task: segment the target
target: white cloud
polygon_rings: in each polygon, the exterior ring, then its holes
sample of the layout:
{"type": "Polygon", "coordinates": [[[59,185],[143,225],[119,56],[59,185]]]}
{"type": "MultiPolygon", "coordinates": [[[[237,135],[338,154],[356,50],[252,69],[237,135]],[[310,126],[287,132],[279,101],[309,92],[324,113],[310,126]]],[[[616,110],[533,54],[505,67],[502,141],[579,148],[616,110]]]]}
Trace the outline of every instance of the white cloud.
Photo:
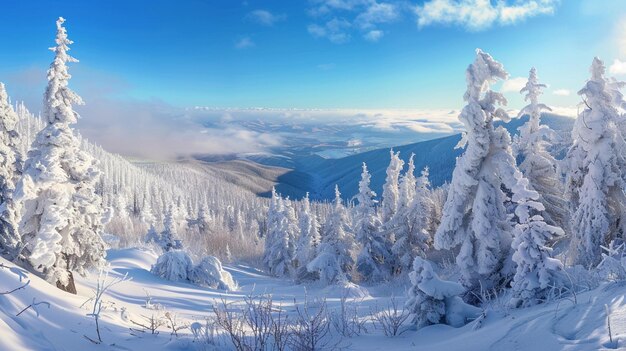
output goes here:
{"type": "Polygon", "coordinates": [[[244,37],[240,39],[235,43],[235,48],[239,49],[243,49],[250,48],[255,46],[255,44],[251,39],[250,37],[244,37]]]}
{"type": "Polygon", "coordinates": [[[609,68],[609,72],[612,74],[617,75],[626,75],[626,62],[622,61],[616,58],[609,68]]]}
{"type": "Polygon", "coordinates": [[[248,14],[247,18],[248,18],[255,22],[262,25],[269,26],[273,26],[277,22],[282,21],[286,19],[286,14],[274,14],[269,11],[265,10],[254,10],[248,14]]]}
{"type": "Polygon", "coordinates": [[[553,91],[553,94],[559,96],[569,96],[571,93],[571,91],[567,89],[557,89],[553,91]]]}
{"type": "Polygon", "coordinates": [[[360,27],[364,29],[368,29],[373,28],[377,24],[386,23],[394,21],[398,16],[397,6],[389,3],[381,3],[373,2],[365,11],[361,13],[356,17],[355,21],[360,27]]]}
{"type": "Polygon", "coordinates": [[[82,135],[102,146],[109,151],[135,157],[164,160],[196,154],[224,154],[258,152],[264,152],[282,143],[280,135],[254,131],[219,120],[208,126],[186,111],[157,100],[121,100],[99,96],[95,98],[86,98],[86,106],[76,106],[82,117],[77,126],[82,135]]]}
{"type": "Polygon", "coordinates": [[[360,33],[365,40],[378,41],[383,37],[384,31],[377,27],[396,21],[400,16],[401,9],[406,8],[397,4],[399,1],[395,0],[387,2],[380,2],[376,0],[310,0],[312,6],[308,12],[315,18],[317,23],[312,24],[308,26],[309,33],[315,37],[320,38],[326,38],[335,43],[341,44],[350,40],[354,32],[360,33]]]}
{"type": "Polygon", "coordinates": [[[523,77],[516,77],[514,78],[510,78],[504,81],[502,85],[501,91],[504,92],[514,92],[519,93],[520,90],[525,86],[527,82],[527,78],[523,77]]]}
{"type": "Polygon", "coordinates": [[[384,32],[380,30],[372,30],[368,32],[364,35],[364,37],[365,39],[372,42],[377,42],[384,36],[384,32]]]}
{"type": "Polygon", "coordinates": [[[490,0],[428,0],[421,6],[416,6],[416,13],[418,17],[418,25],[421,27],[437,24],[457,25],[472,31],[477,31],[486,29],[495,24],[500,25],[511,25],[526,19],[532,17],[554,13],[558,0],[514,0],[516,1],[505,0],[494,2],[490,0]]]}
{"type": "Polygon", "coordinates": [[[308,32],[315,37],[320,38],[326,38],[333,43],[338,44],[342,44],[351,40],[351,36],[348,30],[351,26],[350,22],[343,19],[334,18],[323,24],[325,25],[312,24],[308,26],[308,32]]]}

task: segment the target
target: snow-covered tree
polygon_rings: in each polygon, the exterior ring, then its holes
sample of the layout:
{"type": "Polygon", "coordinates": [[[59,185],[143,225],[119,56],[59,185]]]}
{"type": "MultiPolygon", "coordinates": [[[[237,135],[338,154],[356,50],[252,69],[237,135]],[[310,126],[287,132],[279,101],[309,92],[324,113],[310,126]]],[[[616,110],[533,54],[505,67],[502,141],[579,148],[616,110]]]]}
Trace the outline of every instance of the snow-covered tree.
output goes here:
{"type": "Polygon", "coordinates": [[[412,323],[418,328],[433,324],[447,324],[455,327],[459,327],[465,324],[471,319],[477,318],[481,311],[479,308],[466,304],[459,296],[465,292],[465,288],[461,284],[454,282],[441,280],[428,261],[420,257],[416,257],[413,264],[413,269],[409,274],[412,285],[408,293],[408,299],[405,306],[411,315],[412,323]]]}
{"type": "Polygon", "coordinates": [[[565,160],[567,169],[566,192],[572,209],[571,228],[573,233],[572,248],[575,263],[590,266],[598,264],[601,259],[601,245],[606,245],[616,237],[623,237],[625,221],[626,197],[624,193],[626,174],[626,145],[621,125],[623,118],[619,109],[625,105],[622,94],[618,90],[625,85],[605,77],[605,65],[600,59],[594,58],[590,71],[592,76],[578,93],[582,97],[586,107],[578,116],[572,132],[573,143],[569,150],[565,160]]]}
{"type": "Polygon", "coordinates": [[[547,222],[552,224],[563,225],[566,215],[566,205],[563,196],[563,185],[558,175],[557,168],[557,162],[547,149],[550,142],[554,142],[557,138],[556,134],[549,126],[541,124],[541,111],[552,111],[549,107],[539,102],[539,98],[545,85],[538,82],[536,68],[531,68],[526,85],[519,92],[525,95],[525,100],[530,103],[519,111],[519,116],[528,115],[529,119],[524,125],[519,128],[519,135],[515,140],[515,148],[521,161],[518,168],[530,182],[529,186],[540,194],[540,201],[545,207],[544,215],[547,222]]]}
{"type": "Polygon", "coordinates": [[[316,256],[320,241],[320,225],[316,213],[311,209],[309,196],[308,192],[302,201],[302,206],[299,212],[299,226],[300,234],[297,242],[296,253],[295,255],[297,264],[296,281],[317,280],[317,272],[308,272],[307,266],[316,256]]]}
{"type": "Polygon", "coordinates": [[[564,235],[563,229],[548,225],[540,214],[544,210],[544,206],[538,201],[539,195],[536,191],[529,189],[529,181],[519,171],[514,174],[518,182],[513,188],[513,195],[512,200],[517,204],[515,212],[519,222],[515,225],[512,247],[514,251],[512,258],[517,265],[516,272],[512,283],[513,293],[512,306],[526,306],[533,305],[548,298],[549,289],[560,284],[562,264],[559,260],[551,257],[552,249],[545,244],[558,236],[564,235]]]}
{"type": "Polygon", "coordinates": [[[5,88],[4,84],[0,82],[0,253],[5,255],[11,259],[15,258],[20,249],[22,244],[18,229],[18,207],[14,199],[15,186],[21,176],[22,166],[22,157],[19,148],[19,135],[16,130],[16,125],[18,121],[18,117],[10,104],[5,88]]]}
{"type": "Polygon", "coordinates": [[[342,202],[341,194],[337,185],[335,188],[335,198],[332,211],[323,226],[322,240],[316,258],[306,266],[309,271],[315,271],[319,272],[320,280],[327,285],[339,283],[341,284],[349,281],[354,264],[353,252],[355,244],[353,235],[350,230],[349,219],[346,209],[342,202]]]}
{"type": "Polygon", "coordinates": [[[442,219],[434,238],[434,244],[436,249],[451,249],[461,245],[456,261],[461,271],[463,284],[470,289],[486,288],[490,289],[502,284],[510,271],[510,260],[511,228],[504,203],[508,200],[502,186],[511,189],[515,181],[513,175],[516,169],[515,160],[512,156],[510,134],[502,127],[494,128],[494,119],[499,118],[505,121],[509,120],[505,110],[496,106],[507,104],[504,96],[489,89],[489,83],[508,76],[502,65],[487,54],[478,49],[475,61],[466,70],[467,90],[464,97],[467,103],[459,117],[466,130],[459,147],[466,147],[465,152],[457,160],[444,209],[442,219]]]}
{"type": "Polygon", "coordinates": [[[210,256],[206,256],[195,266],[191,270],[188,275],[188,279],[195,284],[212,288],[231,291],[236,289],[236,284],[230,273],[224,270],[221,262],[216,257],[210,256]]]}
{"type": "Polygon", "coordinates": [[[361,179],[359,183],[359,193],[355,196],[358,203],[354,209],[354,230],[356,242],[360,245],[361,249],[357,257],[356,264],[357,271],[365,281],[378,282],[388,279],[391,273],[391,254],[388,249],[382,234],[382,223],[376,211],[374,198],[375,194],[370,188],[370,181],[371,177],[368,171],[365,163],[363,163],[361,179]]]}
{"type": "Polygon", "coordinates": [[[272,275],[280,277],[289,277],[294,275],[294,257],[297,237],[299,231],[298,224],[294,209],[289,199],[282,199],[273,189],[272,200],[270,207],[270,214],[268,214],[268,232],[265,244],[264,262],[272,275]]]}
{"type": "MultiPolygon", "coordinates": [[[[434,204],[431,196],[430,183],[428,177],[428,169],[424,168],[420,177],[413,181],[413,194],[408,203],[409,197],[402,201],[407,204],[401,206],[393,220],[393,228],[395,235],[395,241],[391,249],[392,253],[395,258],[395,269],[397,274],[407,273],[411,270],[411,266],[415,257],[420,256],[424,257],[431,241],[431,231],[433,227],[434,215],[434,204]]],[[[411,172],[412,157],[408,167],[411,172]]]]}
{"type": "Polygon", "coordinates": [[[63,26],[65,19],[59,18],[57,22],[56,47],[51,49],[55,54],[55,58],[48,71],[48,84],[44,97],[44,116],[46,125],[38,134],[25,164],[23,177],[16,192],[23,204],[23,208],[20,226],[24,248],[21,253],[35,269],[43,273],[49,281],[54,282],[62,289],[74,292],[72,270],[82,274],[89,268],[103,265],[105,251],[103,242],[100,236],[103,228],[103,209],[101,197],[95,193],[95,186],[101,176],[97,163],[94,158],[80,148],[80,142],[70,126],[77,122],[78,115],[73,109],[73,105],[82,103],[81,97],[68,88],[69,76],[67,63],[77,61],[66,53],[71,43],[63,26]]]}
{"type": "Polygon", "coordinates": [[[400,159],[399,152],[395,153],[391,148],[390,153],[391,160],[386,171],[386,179],[383,187],[381,207],[381,218],[384,226],[388,224],[395,214],[398,208],[400,199],[399,180],[404,163],[405,162],[400,159]]]}
{"type": "Polygon", "coordinates": [[[158,257],[156,264],[151,267],[151,273],[167,280],[174,281],[187,281],[193,269],[193,262],[190,256],[186,252],[179,250],[173,250],[164,253],[158,257]]]}
{"type": "Polygon", "coordinates": [[[149,243],[154,243],[160,245],[160,236],[153,224],[152,223],[149,227],[147,232],[145,236],[144,242],[149,243]]]}
{"type": "Polygon", "coordinates": [[[208,231],[211,220],[209,210],[206,204],[203,204],[200,208],[198,215],[197,222],[198,228],[200,232],[205,233],[208,231]]]}
{"type": "Polygon", "coordinates": [[[170,205],[165,215],[163,225],[163,230],[160,234],[159,241],[158,243],[164,251],[177,250],[182,249],[182,242],[178,236],[178,232],[176,226],[176,214],[175,205],[170,205]]]}

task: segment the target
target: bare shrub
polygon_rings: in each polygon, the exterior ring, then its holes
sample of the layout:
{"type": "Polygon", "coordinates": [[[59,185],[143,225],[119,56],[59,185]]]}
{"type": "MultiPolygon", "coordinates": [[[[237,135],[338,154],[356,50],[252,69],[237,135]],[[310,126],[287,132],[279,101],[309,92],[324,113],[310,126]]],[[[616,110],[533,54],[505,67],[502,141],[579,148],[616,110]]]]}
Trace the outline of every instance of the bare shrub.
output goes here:
{"type": "Polygon", "coordinates": [[[401,334],[408,329],[403,326],[410,315],[407,310],[400,306],[397,299],[392,296],[389,300],[386,307],[381,309],[376,305],[374,309],[371,312],[372,318],[376,327],[382,329],[384,334],[388,337],[394,337],[401,334]]]}
{"type": "Polygon", "coordinates": [[[367,322],[367,318],[360,318],[358,314],[358,304],[363,301],[362,299],[357,303],[349,303],[348,301],[347,294],[344,294],[340,301],[340,306],[339,310],[332,313],[332,323],[336,331],[343,336],[349,338],[363,334],[368,332],[365,326],[367,322]]]}
{"type": "Polygon", "coordinates": [[[327,311],[327,304],[325,299],[320,299],[311,304],[305,294],[305,299],[302,306],[296,306],[296,314],[295,319],[291,327],[291,337],[289,340],[289,345],[293,350],[300,351],[331,350],[336,349],[340,341],[334,342],[330,332],[331,328],[331,319],[327,311]]]}

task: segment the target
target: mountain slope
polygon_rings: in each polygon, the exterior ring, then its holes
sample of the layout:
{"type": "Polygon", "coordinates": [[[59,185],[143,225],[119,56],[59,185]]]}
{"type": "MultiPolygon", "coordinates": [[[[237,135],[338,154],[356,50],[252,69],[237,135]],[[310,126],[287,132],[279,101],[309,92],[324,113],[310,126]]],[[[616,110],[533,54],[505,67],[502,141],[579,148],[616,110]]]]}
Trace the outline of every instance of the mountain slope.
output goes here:
{"type": "MultiPolygon", "coordinates": [[[[338,184],[345,199],[349,199],[357,193],[361,170],[361,163],[365,161],[372,176],[371,184],[374,191],[380,195],[382,191],[382,187],[386,176],[386,172],[390,157],[388,148],[371,151],[337,159],[327,159],[311,167],[300,165],[300,171],[309,173],[315,179],[317,186],[315,193],[316,197],[322,199],[332,199],[334,195],[334,185],[338,184]]],[[[461,138],[461,134],[450,136],[402,146],[394,147],[394,151],[400,151],[401,158],[406,162],[412,153],[416,154],[414,160],[417,171],[429,166],[431,183],[435,186],[439,186],[446,182],[450,181],[456,162],[456,157],[462,153],[463,149],[454,149],[461,138]]],[[[567,143],[574,119],[553,115],[545,115],[541,121],[563,136],[564,143],[567,143]]],[[[517,128],[527,121],[527,117],[512,120],[509,124],[503,124],[511,134],[517,134],[517,128]]]]}

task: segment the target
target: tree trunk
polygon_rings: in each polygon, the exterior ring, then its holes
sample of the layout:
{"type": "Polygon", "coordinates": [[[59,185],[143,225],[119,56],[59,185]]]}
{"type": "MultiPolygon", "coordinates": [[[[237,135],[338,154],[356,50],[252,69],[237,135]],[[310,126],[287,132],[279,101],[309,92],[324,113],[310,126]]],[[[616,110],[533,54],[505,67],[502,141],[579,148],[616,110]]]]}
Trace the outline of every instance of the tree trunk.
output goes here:
{"type": "Polygon", "coordinates": [[[77,292],[72,272],[68,270],[68,284],[64,285],[59,281],[56,282],[56,285],[59,289],[75,295],[77,294],[77,292]]]}

